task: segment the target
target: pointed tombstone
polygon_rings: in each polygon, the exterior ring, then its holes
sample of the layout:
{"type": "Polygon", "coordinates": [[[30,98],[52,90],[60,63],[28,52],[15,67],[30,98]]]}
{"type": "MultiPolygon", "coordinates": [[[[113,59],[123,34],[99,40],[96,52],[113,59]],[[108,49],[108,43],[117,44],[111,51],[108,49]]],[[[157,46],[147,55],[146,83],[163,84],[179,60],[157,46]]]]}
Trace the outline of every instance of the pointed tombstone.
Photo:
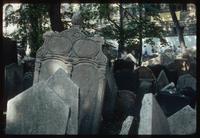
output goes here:
{"type": "Polygon", "coordinates": [[[6,128],[6,134],[60,134],[64,135],[66,131],[67,123],[68,125],[69,110],[69,106],[66,105],[61,98],[56,95],[46,84],[45,82],[41,82],[34,85],[30,88],[8,101],[7,107],[6,128]]]}
{"type": "Polygon", "coordinates": [[[132,116],[128,116],[124,122],[123,121],[122,127],[120,133],[120,135],[128,135],[129,133],[129,131],[131,127],[134,117],[132,116]]]}
{"type": "Polygon", "coordinates": [[[142,100],[142,105],[140,111],[140,120],[139,124],[138,133],[140,135],[152,135],[157,134],[155,135],[164,134],[170,134],[170,132],[168,124],[167,119],[164,114],[162,110],[155,99],[153,94],[151,93],[147,93],[149,94],[145,94],[142,100]]]}
{"type": "Polygon", "coordinates": [[[186,106],[168,118],[169,125],[171,133],[171,134],[180,135],[195,134],[196,132],[196,110],[193,109],[188,105],[186,106]]]}
{"type": "Polygon", "coordinates": [[[188,74],[183,74],[185,75],[181,75],[178,80],[177,83],[177,90],[179,90],[186,87],[191,87],[195,92],[196,90],[196,85],[197,81],[196,83],[196,77],[195,79],[192,75],[188,74]]]}
{"type": "Polygon", "coordinates": [[[160,90],[164,87],[169,84],[169,81],[164,71],[165,70],[162,70],[159,75],[157,79],[157,84],[158,90],[160,90]]]}
{"type": "Polygon", "coordinates": [[[67,134],[74,134],[72,135],[78,134],[78,122],[79,104],[79,87],[70,79],[68,75],[64,70],[60,68],[60,69],[57,70],[55,74],[50,77],[47,81],[47,83],[48,87],[55,91],[56,94],[64,101],[66,105],[69,105],[71,110],[69,120],[67,131],[67,134]]]}

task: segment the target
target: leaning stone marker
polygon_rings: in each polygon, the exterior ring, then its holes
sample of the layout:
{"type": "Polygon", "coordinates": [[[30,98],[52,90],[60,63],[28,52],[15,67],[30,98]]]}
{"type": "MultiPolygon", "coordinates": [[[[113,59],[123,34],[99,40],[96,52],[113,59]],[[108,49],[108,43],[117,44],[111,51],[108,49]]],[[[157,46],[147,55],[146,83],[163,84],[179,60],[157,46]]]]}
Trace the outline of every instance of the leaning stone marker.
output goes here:
{"type": "Polygon", "coordinates": [[[168,124],[167,119],[164,114],[162,110],[155,99],[153,94],[151,93],[147,93],[149,94],[145,94],[142,100],[142,106],[140,112],[140,120],[139,124],[138,133],[140,135],[153,135],[166,134],[170,134],[170,132],[168,124]]]}
{"type": "Polygon", "coordinates": [[[6,128],[6,134],[63,134],[63,136],[66,132],[66,129],[68,124],[69,110],[69,106],[66,105],[61,98],[56,95],[44,82],[40,82],[40,83],[34,85],[30,88],[8,101],[7,107],[6,128]]]}
{"type": "Polygon", "coordinates": [[[132,124],[133,120],[134,117],[132,116],[128,116],[124,122],[123,121],[121,132],[120,130],[120,135],[128,135],[129,133],[130,128],[132,124]]]}
{"type": "Polygon", "coordinates": [[[164,87],[169,84],[169,81],[164,71],[165,70],[162,70],[159,75],[157,79],[157,84],[158,90],[160,90],[164,87]]]}
{"type": "Polygon", "coordinates": [[[63,69],[58,69],[55,74],[50,77],[47,82],[48,87],[55,91],[55,93],[67,104],[65,105],[69,105],[71,110],[70,111],[69,124],[68,122],[67,134],[78,134],[78,122],[79,104],[79,90],[78,86],[74,83],[73,82],[66,73],[63,69]]]}
{"type": "Polygon", "coordinates": [[[194,134],[196,133],[196,111],[193,109],[188,105],[186,106],[168,118],[168,120],[170,128],[171,134],[179,135],[183,135],[194,134]]]}
{"type": "Polygon", "coordinates": [[[195,79],[192,75],[188,74],[183,74],[185,75],[180,76],[177,82],[177,89],[179,90],[186,87],[191,87],[195,92],[197,88],[196,89],[196,85],[197,81],[196,83],[196,77],[195,79]]]}

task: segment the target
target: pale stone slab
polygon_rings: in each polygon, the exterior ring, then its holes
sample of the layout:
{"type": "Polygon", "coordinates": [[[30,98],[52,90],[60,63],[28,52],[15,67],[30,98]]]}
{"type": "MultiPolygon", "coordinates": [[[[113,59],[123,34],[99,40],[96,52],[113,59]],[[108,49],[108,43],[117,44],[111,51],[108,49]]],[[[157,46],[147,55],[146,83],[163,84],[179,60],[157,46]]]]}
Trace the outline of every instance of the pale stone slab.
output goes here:
{"type": "Polygon", "coordinates": [[[142,104],[140,112],[140,120],[139,124],[138,133],[140,135],[153,135],[166,134],[170,134],[170,132],[167,119],[164,114],[162,110],[155,99],[153,94],[151,93],[147,93],[149,94],[145,94],[142,100],[142,104]]]}
{"type": "Polygon", "coordinates": [[[124,122],[123,121],[122,127],[120,133],[120,135],[128,135],[129,133],[130,128],[132,124],[134,117],[132,116],[128,116],[124,122]]]}
{"type": "Polygon", "coordinates": [[[195,134],[196,132],[196,121],[197,123],[196,116],[197,118],[196,114],[196,110],[193,109],[188,105],[186,106],[168,118],[169,125],[171,133],[172,134],[178,135],[182,135],[195,134]]]}
{"type": "Polygon", "coordinates": [[[162,70],[159,75],[157,79],[157,84],[158,90],[160,90],[164,87],[169,84],[169,81],[164,71],[165,70],[162,70]]]}
{"type": "Polygon", "coordinates": [[[48,87],[55,91],[56,94],[64,101],[66,105],[69,105],[71,110],[70,111],[69,124],[68,122],[67,134],[71,134],[73,135],[78,134],[78,123],[79,105],[79,88],[69,77],[64,70],[60,68],[60,69],[57,70],[55,74],[50,77],[47,81],[47,83],[48,87]]]}
{"type": "Polygon", "coordinates": [[[61,98],[56,95],[44,82],[43,82],[36,84],[22,93],[18,95],[12,99],[8,101],[7,107],[6,128],[6,134],[65,134],[68,122],[69,112],[69,106],[66,105],[61,98]]]}
{"type": "Polygon", "coordinates": [[[181,75],[178,80],[177,83],[177,90],[179,90],[186,87],[191,87],[195,92],[197,88],[196,89],[196,85],[197,81],[196,83],[196,77],[195,79],[192,75],[188,74],[183,74],[185,75],[181,75]]]}

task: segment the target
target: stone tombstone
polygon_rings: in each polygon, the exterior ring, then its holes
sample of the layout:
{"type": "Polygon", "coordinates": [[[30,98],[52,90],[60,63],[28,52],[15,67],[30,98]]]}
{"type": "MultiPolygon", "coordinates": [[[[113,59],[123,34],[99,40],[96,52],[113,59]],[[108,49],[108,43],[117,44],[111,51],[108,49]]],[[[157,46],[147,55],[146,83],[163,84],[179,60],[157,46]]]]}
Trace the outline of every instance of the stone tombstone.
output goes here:
{"type": "Polygon", "coordinates": [[[166,75],[164,70],[162,70],[159,75],[157,79],[157,86],[158,90],[160,90],[165,87],[165,86],[169,84],[169,81],[166,75]]]}
{"type": "Polygon", "coordinates": [[[157,135],[166,134],[170,134],[170,132],[167,119],[159,105],[154,97],[155,96],[151,93],[147,93],[149,94],[145,94],[142,100],[142,105],[140,111],[140,120],[139,124],[138,133],[140,135],[157,135]]]}
{"type": "Polygon", "coordinates": [[[63,69],[58,69],[55,74],[50,77],[47,81],[47,86],[53,90],[65,103],[65,104],[70,106],[70,114],[68,126],[67,130],[67,134],[73,135],[78,134],[78,122],[79,104],[79,88],[69,77],[63,69]]]}
{"type": "Polygon", "coordinates": [[[20,66],[15,63],[14,63],[7,65],[5,68],[5,89],[4,91],[7,98],[7,100],[13,97],[18,94],[22,91],[23,91],[23,68],[20,64],[20,66]]]}
{"type": "MultiPolygon", "coordinates": [[[[71,28],[58,33],[57,32],[53,33],[47,34],[43,37],[45,38],[43,46],[37,51],[36,58],[34,78],[34,84],[42,80],[46,80],[50,76],[56,72],[60,67],[67,72],[71,78],[73,82],[77,84],[80,89],[80,93],[79,124],[79,134],[97,134],[99,127],[101,118],[101,114],[104,96],[105,85],[106,83],[105,79],[107,63],[107,59],[102,50],[102,46],[103,42],[102,38],[96,36],[91,38],[88,37],[80,30],[79,25],[78,17],[73,17],[75,23],[73,24],[71,28]]],[[[79,14],[75,16],[79,16],[79,14]]]]}
{"type": "Polygon", "coordinates": [[[188,74],[183,74],[185,75],[181,75],[178,80],[177,83],[177,90],[179,90],[186,87],[189,87],[192,88],[195,92],[197,88],[196,87],[197,82],[196,81],[196,77],[195,79],[192,75],[188,74]]]}
{"type": "Polygon", "coordinates": [[[133,121],[134,117],[132,116],[128,116],[123,123],[122,126],[120,133],[120,135],[128,135],[133,121]]]}
{"type": "Polygon", "coordinates": [[[196,132],[196,121],[197,123],[196,116],[197,118],[196,114],[196,110],[193,109],[188,105],[186,106],[168,118],[169,125],[171,133],[171,134],[178,135],[184,135],[195,134],[196,132]]]}
{"type": "Polygon", "coordinates": [[[106,77],[107,81],[106,86],[105,95],[103,109],[103,115],[104,119],[108,119],[109,120],[113,118],[115,105],[117,96],[117,92],[118,90],[117,85],[115,80],[114,75],[112,71],[112,68],[108,69],[107,68],[106,77]]]}
{"type": "Polygon", "coordinates": [[[66,132],[69,116],[69,106],[65,104],[65,102],[53,91],[47,86],[45,82],[41,82],[34,85],[30,88],[8,101],[7,107],[6,128],[6,134],[60,134],[64,135],[66,132]]]}
{"type": "Polygon", "coordinates": [[[166,65],[167,65],[173,62],[175,58],[173,51],[171,49],[167,49],[164,51],[165,52],[161,54],[161,64],[166,65]]]}
{"type": "Polygon", "coordinates": [[[23,90],[25,90],[29,88],[33,85],[33,73],[29,71],[29,72],[24,73],[23,82],[23,90]]]}
{"type": "Polygon", "coordinates": [[[156,80],[155,76],[151,70],[151,69],[147,67],[142,66],[138,68],[139,78],[141,80],[149,80],[153,81],[156,80]]]}

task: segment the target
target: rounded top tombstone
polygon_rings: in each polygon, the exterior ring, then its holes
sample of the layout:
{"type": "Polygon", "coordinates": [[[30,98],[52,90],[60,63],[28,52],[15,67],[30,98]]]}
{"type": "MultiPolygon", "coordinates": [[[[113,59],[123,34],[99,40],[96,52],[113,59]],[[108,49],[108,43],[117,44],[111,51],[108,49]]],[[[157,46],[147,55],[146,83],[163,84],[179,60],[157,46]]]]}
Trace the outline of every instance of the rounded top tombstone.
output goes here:
{"type": "Polygon", "coordinates": [[[72,19],[72,24],[75,25],[81,25],[83,21],[81,14],[81,12],[77,12],[73,14],[72,19]]]}

